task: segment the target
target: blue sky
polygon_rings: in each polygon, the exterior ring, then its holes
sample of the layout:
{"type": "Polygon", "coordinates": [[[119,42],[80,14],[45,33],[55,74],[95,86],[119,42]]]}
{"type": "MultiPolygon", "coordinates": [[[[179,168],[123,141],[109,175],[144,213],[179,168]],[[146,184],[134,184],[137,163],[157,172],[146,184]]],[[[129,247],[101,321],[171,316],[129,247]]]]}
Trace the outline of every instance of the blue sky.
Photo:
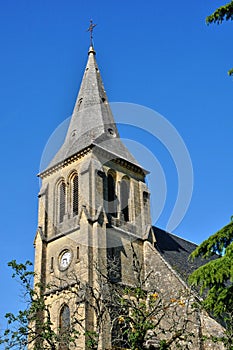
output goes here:
{"type": "MultiPolygon", "coordinates": [[[[36,176],[45,144],[56,127],[71,114],[86,62],[89,39],[87,29],[90,17],[98,24],[95,30],[94,42],[97,53],[97,61],[103,78],[109,101],[134,103],[148,107],[158,112],[170,121],[180,134],[188,149],[192,160],[194,173],[194,187],[192,201],[184,219],[174,232],[183,237],[198,243],[229,222],[232,211],[233,188],[232,184],[233,166],[232,158],[233,100],[233,79],[227,76],[227,70],[233,67],[232,23],[206,26],[204,18],[223,2],[209,0],[192,2],[167,0],[166,2],[150,0],[144,2],[136,0],[121,1],[90,0],[86,2],[77,0],[57,1],[9,0],[0,4],[0,27],[1,49],[0,61],[1,151],[2,168],[1,177],[1,244],[0,251],[1,257],[0,274],[3,285],[0,292],[0,328],[3,322],[1,317],[5,312],[15,310],[16,306],[17,285],[12,282],[7,262],[13,259],[20,261],[33,260],[33,241],[37,226],[37,196],[39,189],[39,182],[36,176]]],[[[166,177],[168,192],[164,209],[156,224],[164,228],[174,205],[177,192],[177,173],[165,149],[155,140],[151,140],[153,152],[162,165],[166,177]]],[[[143,142],[143,133],[133,130],[120,128],[121,135],[143,142]]],[[[156,178],[149,181],[156,189],[156,178]]],[[[151,194],[156,197],[156,191],[151,194]]]]}

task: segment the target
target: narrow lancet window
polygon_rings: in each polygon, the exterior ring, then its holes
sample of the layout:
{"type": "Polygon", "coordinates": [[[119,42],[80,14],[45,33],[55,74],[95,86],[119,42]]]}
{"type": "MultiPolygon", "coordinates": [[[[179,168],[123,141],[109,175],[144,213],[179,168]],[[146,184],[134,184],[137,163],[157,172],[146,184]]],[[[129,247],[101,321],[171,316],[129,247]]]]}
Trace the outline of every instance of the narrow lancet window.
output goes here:
{"type": "Polygon", "coordinates": [[[127,222],[129,221],[129,204],[130,184],[128,179],[126,178],[124,178],[121,183],[121,213],[123,217],[123,220],[127,222]]]}
{"type": "Polygon", "coordinates": [[[60,339],[59,350],[68,350],[69,348],[69,344],[68,346],[69,341],[69,337],[70,321],[70,310],[68,306],[67,305],[63,305],[63,306],[61,309],[59,317],[59,327],[60,339]]]}
{"type": "Polygon", "coordinates": [[[54,257],[51,257],[50,270],[50,272],[53,272],[54,270],[54,257]]]}
{"type": "Polygon", "coordinates": [[[113,175],[110,173],[107,178],[108,182],[108,197],[107,195],[108,201],[108,213],[115,217],[117,216],[117,202],[116,204],[117,199],[115,191],[115,181],[113,175]]]}
{"type": "Polygon", "coordinates": [[[74,216],[78,214],[79,208],[79,183],[78,179],[79,180],[77,175],[75,175],[73,179],[73,214],[74,216]]]}
{"type": "Polygon", "coordinates": [[[66,183],[62,182],[59,187],[59,223],[62,223],[64,219],[66,204],[65,206],[66,194],[66,189],[65,184],[66,183]]]}

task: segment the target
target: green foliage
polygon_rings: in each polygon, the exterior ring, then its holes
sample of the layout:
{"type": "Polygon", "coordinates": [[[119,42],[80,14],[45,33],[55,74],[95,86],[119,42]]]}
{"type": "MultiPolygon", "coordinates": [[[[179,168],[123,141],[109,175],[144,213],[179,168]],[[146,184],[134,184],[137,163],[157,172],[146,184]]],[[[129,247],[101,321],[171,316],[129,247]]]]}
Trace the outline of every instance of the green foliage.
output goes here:
{"type": "Polygon", "coordinates": [[[206,22],[207,24],[214,23],[220,24],[224,21],[233,20],[233,1],[231,1],[225,5],[220,7],[214,11],[211,15],[206,18],[206,22]]]}
{"type": "Polygon", "coordinates": [[[93,331],[87,331],[84,333],[87,338],[86,343],[87,346],[91,349],[97,349],[98,347],[99,334],[97,332],[93,331]]]}
{"type": "Polygon", "coordinates": [[[121,307],[120,309],[121,313],[118,317],[119,328],[122,333],[124,339],[127,339],[127,344],[132,350],[143,349],[145,348],[144,345],[146,337],[148,330],[153,330],[155,327],[152,317],[155,305],[155,304],[152,300],[147,303],[146,302],[147,293],[140,287],[134,288],[125,288],[122,295],[120,299],[120,303],[121,307]]]}
{"type": "MultiPolygon", "coordinates": [[[[206,18],[206,22],[207,24],[214,23],[220,24],[224,21],[233,20],[233,1],[231,1],[225,5],[220,7],[214,11],[211,15],[206,18]]],[[[233,68],[229,70],[228,73],[229,76],[233,76],[233,68]]]]}
{"type": "Polygon", "coordinates": [[[190,276],[189,281],[193,286],[200,286],[202,294],[206,289],[207,293],[207,297],[205,298],[204,305],[208,310],[213,311],[216,316],[219,316],[232,309],[233,311],[233,266],[232,262],[233,256],[233,222],[230,223],[213,235],[211,236],[200,245],[196,249],[190,256],[191,259],[201,256],[206,259],[216,254],[216,259],[209,261],[198,269],[190,276]]]}
{"type": "MultiPolygon", "coordinates": [[[[190,325],[186,317],[190,315],[185,307],[185,303],[181,299],[171,298],[164,301],[157,292],[149,293],[139,288],[126,288],[121,298],[121,314],[117,317],[118,327],[118,337],[124,341],[123,343],[125,348],[133,350],[144,350],[148,349],[147,341],[150,340],[155,343],[150,349],[168,350],[174,345],[178,348],[182,348],[184,342],[192,343],[192,337],[195,335],[188,330],[190,325]],[[183,309],[185,313],[185,318],[183,312],[179,312],[183,309]]],[[[186,294],[186,302],[188,298],[186,294]]],[[[186,349],[189,349],[188,344],[186,349]]]]}
{"type": "Polygon", "coordinates": [[[8,313],[4,316],[7,320],[8,326],[0,338],[0,344],[4,344],[6,350],[10,349],[21,350],[25,350],[28,348],[28,344],[32,344],[32,350],[57,350],[60,343],[75,343],[75,341],[79,335],[74,329],[70,329],[64,334],[60,334],[55,330],[51,321],[50,312],[49,308],[46,304],[43,292],[47,286],[37,283],[34,287],[33,282],[35,274],[32,270],[32,263],[28,261],[24,264],[19,264],[14,260],[8,263],[8,264],[13,270],[12,278],[16,278],[19,282],[22,288],[24,301],[26,306],[24,310],[19,310],[18,314],[8,313]]]}
{"type": "Polygon", "coordinates": [[[161,340],[159,344],[159,350],[165,350],[169,349],[169,345],[168,345],[166,340],[161,340]]]}
{"type": "Polygon", "coordinates": [[[226,326],[226,342],[231,338],[230,345],[227,349],[232,349],[233,343],[233,322],[232,318],[233,314],[233,237],[233,221],[232,221],[216,233],[211,236],[196,248],[196,250],[191,254],[190,259],[194,259],[200,256],[205,259],[215,256],[215,259],[209,261],[192,273],[189,279],[190,284],[200,288],[201,293],[207,293],[203,302],[203,307],[224,321],[226,326]]]}
{"type": "Polygon", "coordinates": [[[201,256],[204,258],[208,258],[216,253],[216,254],[221,255],[225,254],[225,251],[227,247],[229,250],[230,245],[233,241],[233,221],[230,222],[230,223],[217,232],[211,236],[200,245],[197,248],[191,255],[191,259],[201,256]]]}
{"type": "Polygon", "coordinates": [[[81,331],[85,337],[87,346],[91,349],[98,350],[100,335],[109,330],[114,331],[112,339],[113,345],[133,350],[147,350],[146,342],[151,341],[156,343],[156,348],[162,350],[168,349],[173,345],[179,348],[188,340],[191,344],[193,335],[190,331],[192,315],[196,312],[189,303],[190,299],[189,291],[176,291],[172,298],[168,292],[157,291],[156,287],[159,281],[156,273],[152,281],[153,270],[146,276],[134,252],[134,271],[135,283],[127,287],[120,283],[111,282],[108,275],[97,269],[97,278],[95,286],[80,281],[76,274],[71,273],[70,278],[66,275],[66,279],[58,279],[58,286],[55,279],[52,285],[34,284],[33,280],[35,276],[30,262],[21,265],[14,261],[8,264],[13,270],[13,275],[21,284],[26,305],[25,309],[20,311],[16,314],[10,313],[6,315],[8,326],[5,332],[0,338],[0,344],[4,344],[6,350],[26,350],[29,344],[31,350],[58,350],[64,344],[69,344],[75,348],[81,331]],[[45,293],[56,290],[63,282],[67,303],[75,301],[77,309],[72,311],[69,326],[64,329],[56,329],[50,316],[51,304],[46,304],[45,293]],[[86,329],[86,324],[83,317],[83,307],[84,303],[89,310],[93,312],[95,323],[90,329],[86,329]],[[148,286],[148,276],[152,280],[148,286]],[[77,312],[81,306],[81,313],[77,312]]]}

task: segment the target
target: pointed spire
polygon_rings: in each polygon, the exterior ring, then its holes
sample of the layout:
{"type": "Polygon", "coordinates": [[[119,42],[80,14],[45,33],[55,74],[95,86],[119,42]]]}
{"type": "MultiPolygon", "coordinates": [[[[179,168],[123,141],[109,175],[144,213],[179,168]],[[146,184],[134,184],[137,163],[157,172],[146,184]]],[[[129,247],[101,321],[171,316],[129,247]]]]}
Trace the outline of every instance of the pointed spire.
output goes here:
{"type": "Polygon", "coordinates": [[[107,97],[96,61],[95,56],[96,54],[93,46],[90,46],[88,53],[88,59],[78,95],[73,112],[65,140],[62,146],[50,163],[47,169],[52,167],[70,157],[89,146],[93,145],[98,147],[104,149],[114,155],[114,157],[120,158],[139,166],[134,158],[120,140],[118,131],[109,105],[107,97]]]}

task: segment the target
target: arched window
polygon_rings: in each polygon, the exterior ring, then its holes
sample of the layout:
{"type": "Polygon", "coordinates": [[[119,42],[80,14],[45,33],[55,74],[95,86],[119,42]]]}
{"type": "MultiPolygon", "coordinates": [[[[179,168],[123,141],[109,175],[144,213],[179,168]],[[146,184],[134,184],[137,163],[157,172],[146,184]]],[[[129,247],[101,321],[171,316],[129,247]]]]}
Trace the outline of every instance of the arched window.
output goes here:
{"type": "MultiPolygon", "coordinates": [[[[124,349],[129,348],[128,338],[127,325],[123,322],[119,322],[119,310],[116,306],[112,306],[110,310],[111,324],[112,324],[111,331],[111,339],[112,345],[114,349],[124,349]]],[[[126,316],[129,313],[127,309],[127,307],[125,311],[127,312],[126,316]]]]}
{"type": "Polygon", "coordinates": [[[61,309],[59,317],[59,327],[60,339],[59,350],[68,350],[69,348],[69,344],[68,346],[69,340],[69,331],[68,333],[70,326],[70,311],[68,306],[67,305],[63,305],[63,306],[61,309]]]}
{"type": "Polygon", "coordinates": [[[73,194],[72,192],[73,200],[72,207],[73,215],[77,215],[79,210],[79,182],[78,175],[75,175],[73,178],[73,187],[72,185],[73,194]]]}
{"type": "Polygon", "coordinates": [[[129,202],[130,186],[129,179],[127,178],[123,178],[121,182],[121,211],[124,221],[128,222],[129,220],[129,202]]]}
{"type": "Polygon", "coordinates": [[[115,217],[117,216],[117,199],[115,191],[115,180],[112,174],[110,172],[107,177],[108,190],[107,194],[108,206],[108,213],[115,217]]]}
{"type": "Polygon", "coordinates": [[[64,182],[61,182],[59,186],[58,192],[59,196],[59,216],[58,214],[59,223],[62,223],[64,218],[66,206],[65,204],[66,198],[66,187],[64,182]]]}

